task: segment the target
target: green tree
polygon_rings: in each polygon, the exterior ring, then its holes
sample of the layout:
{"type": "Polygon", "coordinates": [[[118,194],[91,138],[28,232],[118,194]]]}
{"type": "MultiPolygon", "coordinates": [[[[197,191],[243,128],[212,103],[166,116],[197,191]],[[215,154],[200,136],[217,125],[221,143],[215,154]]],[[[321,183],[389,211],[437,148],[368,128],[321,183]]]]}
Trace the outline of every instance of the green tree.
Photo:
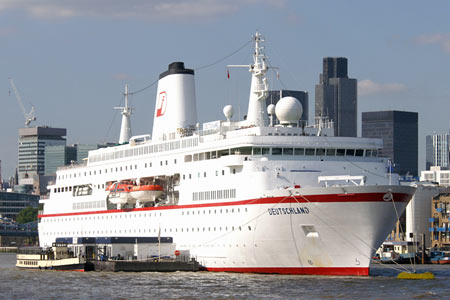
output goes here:
{"type": "Polygon", "coordinates": [[[19,212],[19,213],[16,220],[19,224],[23,224],[35,221],[37,221],[38,209],[39,208],[27,207],[19,212]]]}

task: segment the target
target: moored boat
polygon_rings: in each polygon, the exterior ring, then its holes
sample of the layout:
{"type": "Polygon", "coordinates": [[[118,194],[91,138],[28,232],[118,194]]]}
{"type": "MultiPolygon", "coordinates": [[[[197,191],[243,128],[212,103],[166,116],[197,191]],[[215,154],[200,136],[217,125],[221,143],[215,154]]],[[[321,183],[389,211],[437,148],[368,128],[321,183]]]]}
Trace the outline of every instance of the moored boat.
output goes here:
{"type": "Polygon", "coordinates": [[[35,248],[22,248],[18,250],[16,267],[23,269],[47,270],[70,271],[85,271],[85,267],[86,261],[84,257],[76,257],[68,248],[66,243],[53,243],[52,247],[47,249],[35,248]]]}

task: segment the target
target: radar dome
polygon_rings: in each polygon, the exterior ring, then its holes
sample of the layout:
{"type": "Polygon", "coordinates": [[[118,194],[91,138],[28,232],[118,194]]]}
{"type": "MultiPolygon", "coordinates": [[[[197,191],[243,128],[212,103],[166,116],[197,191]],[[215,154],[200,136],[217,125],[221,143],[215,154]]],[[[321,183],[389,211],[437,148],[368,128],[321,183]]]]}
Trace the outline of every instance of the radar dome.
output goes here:
{"type": "Polygon", "coordinates": [[[288,96],[289,97],[284,97],[278,101],[275,108],[275,112],[277,117],[282,125],[293,124],[297,124],[301,117],[303,112],[303,108],[300,102],[296,98],[288,96]]]}
{"type": "Polygon", "coordinates": [[[227,105],[223,108],[223,112],[228,122],[230,122],[231,119],[234,113],[234,109],[233,109],[232,105],[227,105]]]}
{"type": "Polygon", "coordinates": [[[275,106],[274,104],[270,104],[269,106],[268,104],[267,110],[268,114],[273,115],[275,114],[275,106]]]}

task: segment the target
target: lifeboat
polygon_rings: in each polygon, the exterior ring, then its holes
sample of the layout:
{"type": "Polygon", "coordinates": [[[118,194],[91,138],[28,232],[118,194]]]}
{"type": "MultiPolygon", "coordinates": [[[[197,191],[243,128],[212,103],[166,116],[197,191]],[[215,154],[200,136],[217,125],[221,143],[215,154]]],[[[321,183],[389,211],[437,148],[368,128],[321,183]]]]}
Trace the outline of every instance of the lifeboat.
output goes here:
{"type": "Polygon", "coordinates": [[[151,202],[155,202],[156,198],[158,198],[163,192],[163,188],[161,185],[151,184],[147,184],[143,185],[140,185],[132,186],[130,192],[131,197],[141,203],[151,202]]]}
{"type": "Polygon", "coordinates": [[[111,184],[105,190],[109,192],[108,195],[108,199],[111,203],[116,204],[134,203],[135,201],[131,195],[131,190],[133,187],[133,185],[127,183],[119,182],[115,182],[111,184]]]}

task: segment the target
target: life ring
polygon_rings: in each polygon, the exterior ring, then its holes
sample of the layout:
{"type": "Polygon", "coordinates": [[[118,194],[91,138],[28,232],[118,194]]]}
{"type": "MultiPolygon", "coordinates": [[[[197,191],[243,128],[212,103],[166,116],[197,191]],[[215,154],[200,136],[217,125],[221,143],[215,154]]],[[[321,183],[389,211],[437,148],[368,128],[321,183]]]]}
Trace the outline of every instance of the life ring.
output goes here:
{"type": "Polygon", "coordinates": [[[175,250],[174,254],[176,255],[174,256],[179,256],[181,254],[179,250],[175,250]]]}

